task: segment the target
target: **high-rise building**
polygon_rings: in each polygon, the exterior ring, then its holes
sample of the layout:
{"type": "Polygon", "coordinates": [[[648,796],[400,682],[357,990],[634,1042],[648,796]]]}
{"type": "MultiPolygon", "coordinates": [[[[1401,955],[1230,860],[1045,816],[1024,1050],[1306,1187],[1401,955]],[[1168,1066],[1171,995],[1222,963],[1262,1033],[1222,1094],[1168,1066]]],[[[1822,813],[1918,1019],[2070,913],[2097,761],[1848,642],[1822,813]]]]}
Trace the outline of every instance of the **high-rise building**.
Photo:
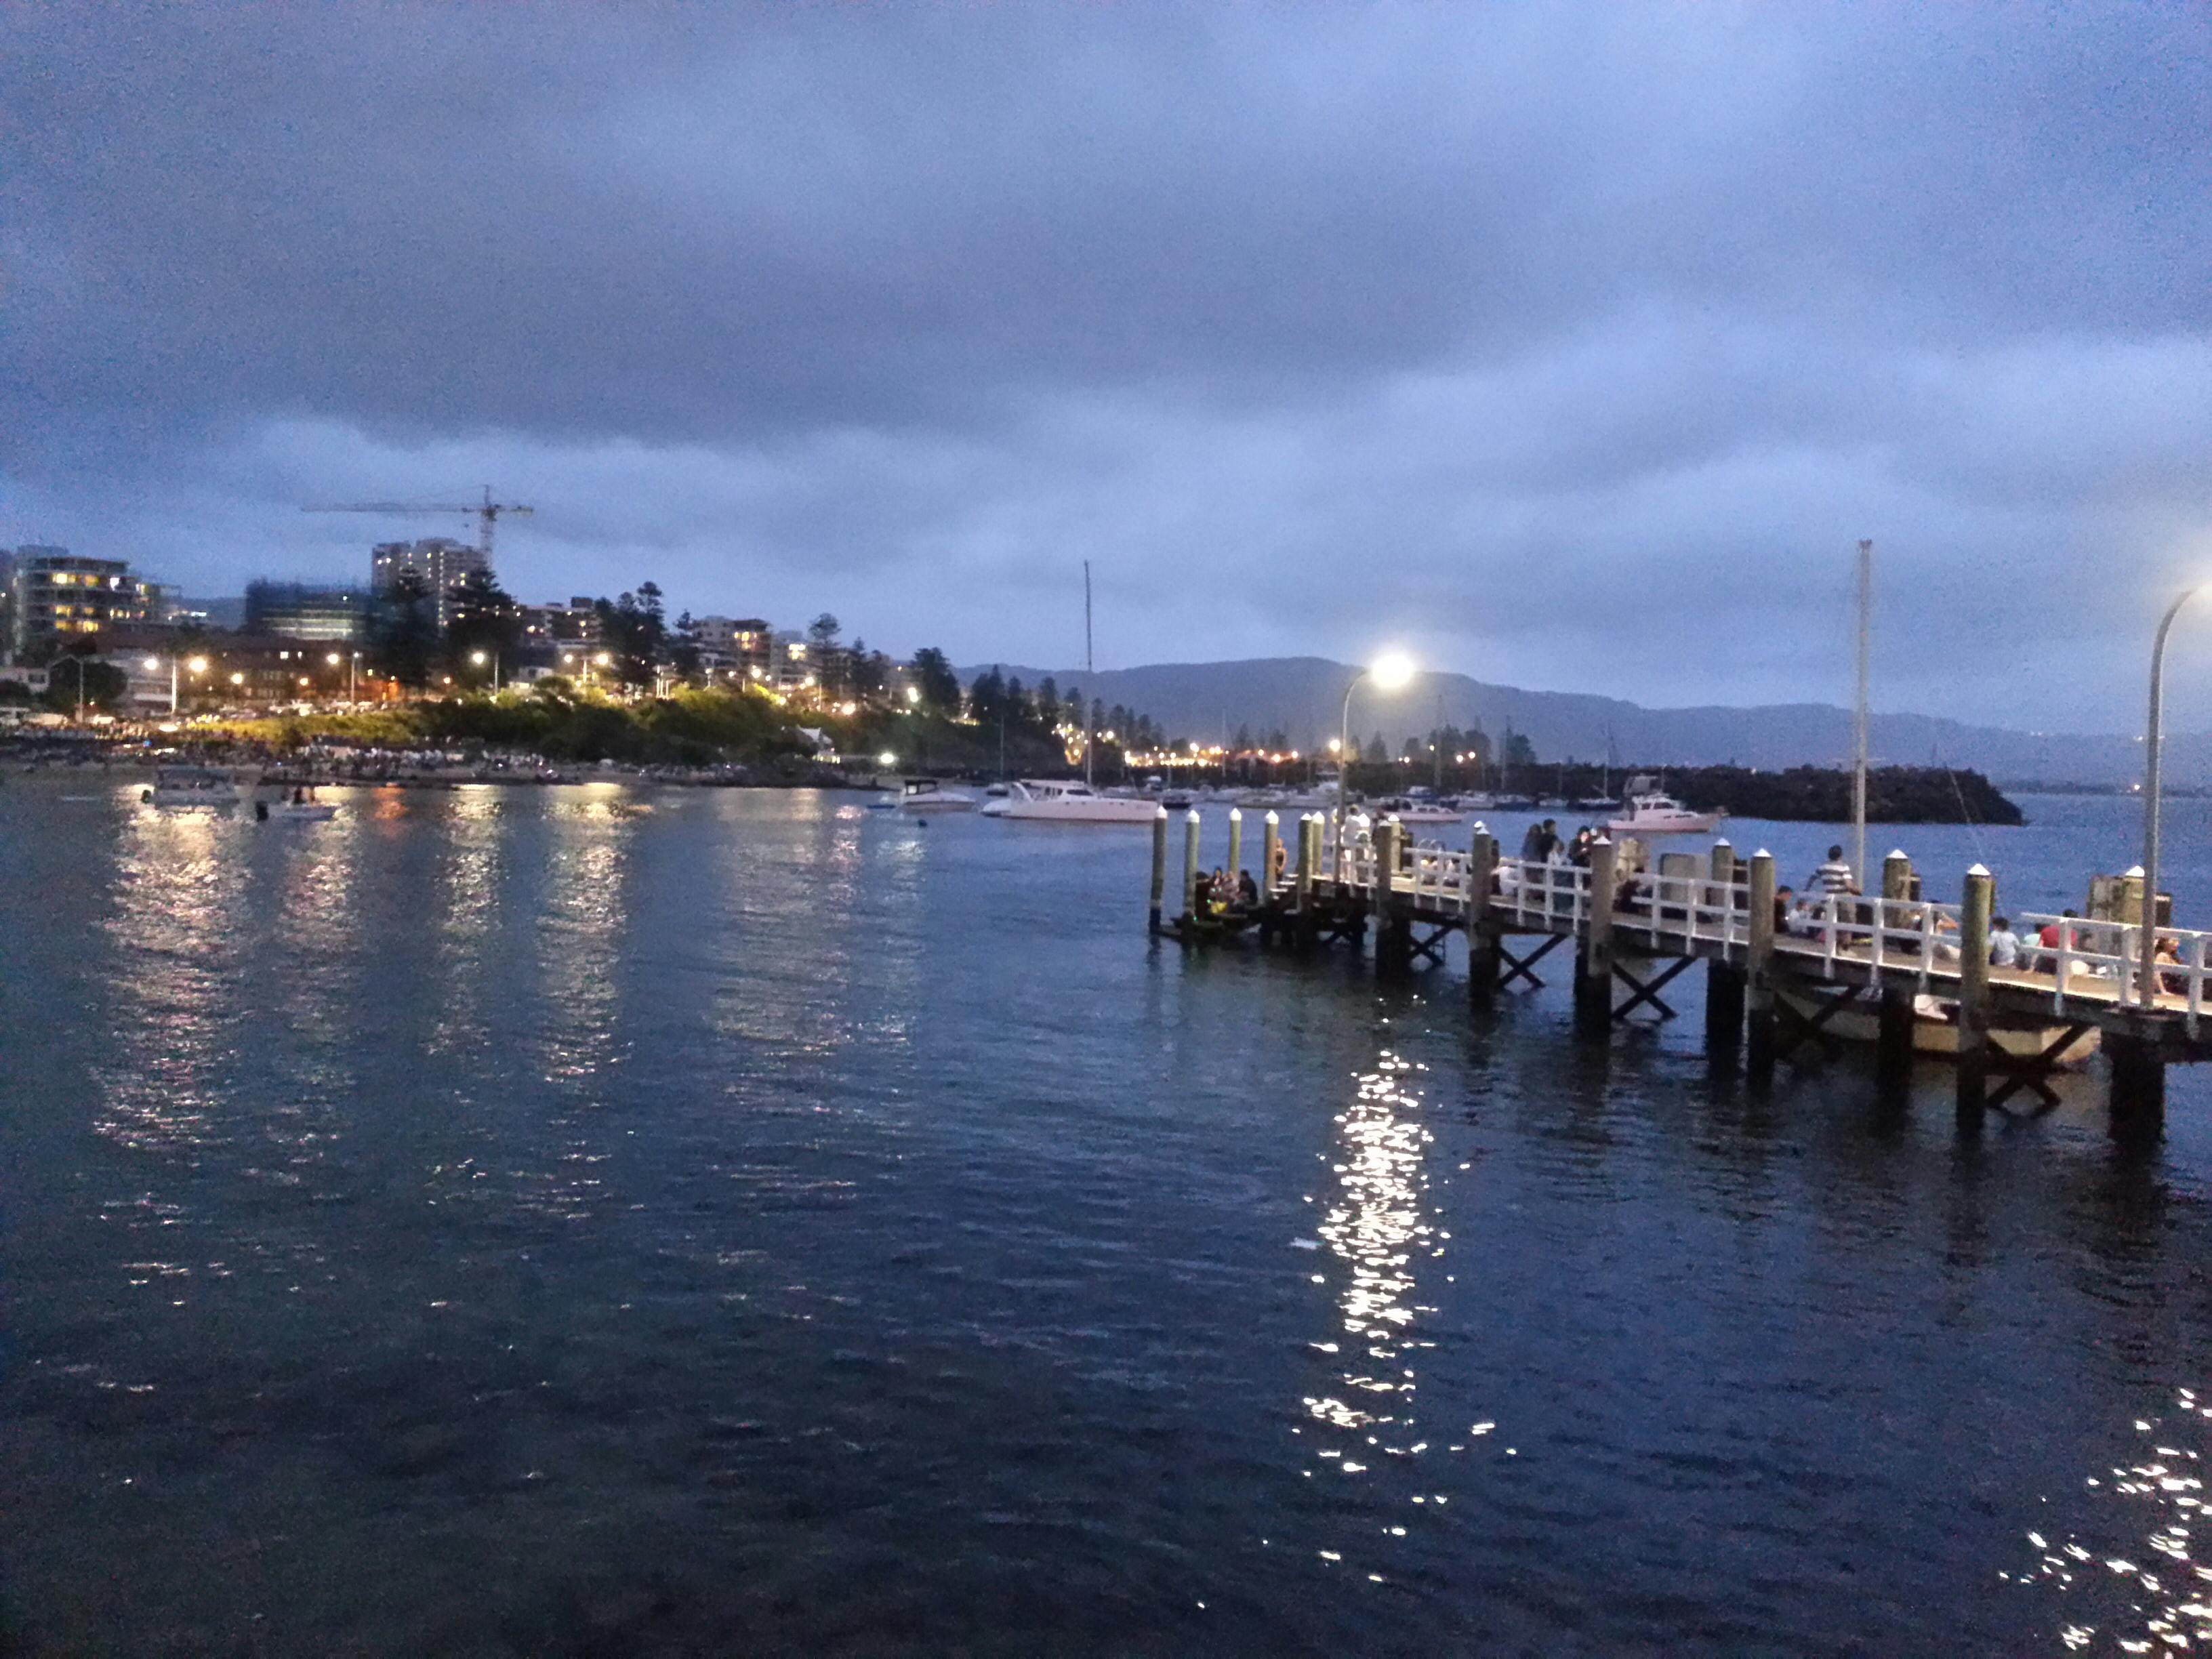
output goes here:
{"type": "Polygon", "coordinates": [[[451,622],[450,589],[466,575],[478,572],[489,573],[490,568],[480,547],[447,538],[428,538],[413,541],[376,544],[372,550],[371,592],[380,597],[391,592],[404,573],[412,571],[421,580],[434,600],[438,625],[441,630],[451,622]]]}
{"type": "Polygon", "coordinates": [[[34,652],[58,641],[89,636],[112,627],[144,623],[148,615],[147,585],[132,577],[127,561],[79,557],[59,547],[27,545],[15,550],[9,581],[8,647],[12,653],[34,652]]]}
{"type": "Polygon", "coordinates": [[[363,638],[368,600],[358,589],[316,587],[300,583],[258,580],[249,583],[246,590],[243,631],[252,635],[282,636],[297,640],[350,641],[363,638]]]}

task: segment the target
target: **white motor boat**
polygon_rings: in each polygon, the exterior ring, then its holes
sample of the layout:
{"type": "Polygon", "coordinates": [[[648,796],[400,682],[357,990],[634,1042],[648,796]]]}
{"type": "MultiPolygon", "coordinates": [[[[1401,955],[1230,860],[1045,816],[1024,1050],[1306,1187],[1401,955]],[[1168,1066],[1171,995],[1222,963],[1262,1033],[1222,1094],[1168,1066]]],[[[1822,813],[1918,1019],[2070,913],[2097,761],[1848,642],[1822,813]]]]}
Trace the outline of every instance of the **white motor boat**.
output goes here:
{"type": "Polygon", "coordinates": [[[1004,795],[994,791],[980,807],[983,816],[1010,821],[1080,823],[1152,823],[1161,806],[1153,799],[1103,795],[1080,781],[1020,780],[1006,783],[1004,795]]]}
{"type": "Polygon", "coordinates": [[[1392,817],[1407,825],[1458,823],[1464,820],[1465,813],[1459,808],[1434,799],[1399,797],[1383,799],[1372,809],[1374,815],[1392,817]]]}
{"type": "Polygon", "coordinates": [[[235,777],[226,769],[189,766],[157,767],[154,786],[142,792],[143,802],[164,810],[209,810],[228,811],[240,804],[244,794],[235,777]]]}
{"type": "Polygon", "coordinates": [[[927,814],[975,811],[978,803],[974,797],[963,792],[946,788],[936,779],[908,779],[904,781],[895,804],[898,811],[908,813],[927,814]]]}
{"type": "Polygon", "coordinates": [[[1651,791],[1632,794],[1626,815],[1609,820],[1605,826],[1609,834],[1648,836],[1659,835],[1711,833],[1717,825],[1722,816],[1719,812],[1700,813],[1662,792],[1651,791]]]}
{"type": "Polygon", "coordinates": [[[313,788],[295,789],[292,796],[270,805],[268,809],[270,817],[289,821],[323,822],[335,818],[339,810],[337,803],[319,800],[313,788]]]}

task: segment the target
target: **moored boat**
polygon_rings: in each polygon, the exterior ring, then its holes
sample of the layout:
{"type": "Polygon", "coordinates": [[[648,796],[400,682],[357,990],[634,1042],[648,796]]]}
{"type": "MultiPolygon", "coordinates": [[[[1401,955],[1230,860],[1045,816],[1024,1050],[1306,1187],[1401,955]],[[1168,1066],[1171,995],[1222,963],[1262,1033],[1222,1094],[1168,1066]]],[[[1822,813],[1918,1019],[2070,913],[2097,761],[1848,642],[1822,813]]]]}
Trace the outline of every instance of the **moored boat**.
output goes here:
{"type": "Polygon", "coordinates": [[[1008,781],[1004,795],[994,794],[980,807],[982,816],[1010,821],[1078,823],[1152,823],[1161,807],[1159,803],[1147,799],[1103,795],[1081,781],[1022,780],[1008,781]]]}
{"type": "Polygon", "coordinates": [[[244,794],[234,775],[227,769],[195,766],[167,766],[156,769],[155,785],[142,792],[141,801],[163,810],[209,810],[228,811],[238,806],[244,794]]]}

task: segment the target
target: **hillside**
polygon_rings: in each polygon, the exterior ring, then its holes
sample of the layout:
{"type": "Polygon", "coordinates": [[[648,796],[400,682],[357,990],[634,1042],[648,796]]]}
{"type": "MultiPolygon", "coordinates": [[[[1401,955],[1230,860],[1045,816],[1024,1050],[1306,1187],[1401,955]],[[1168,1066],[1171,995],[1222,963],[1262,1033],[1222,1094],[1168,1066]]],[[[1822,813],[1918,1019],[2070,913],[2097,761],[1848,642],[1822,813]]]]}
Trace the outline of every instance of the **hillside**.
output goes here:
{"type": "MultiPolygon", "coordinates": [[[[1362,741],[1379,731],[1392,747],[1439,724],[1480,727],[1496,738],[1510,728],[1528,736],[1540,757],[1675,767],[1835,765],[1847,759],[1851,738],[1849,710],[1825,704],[1655,708],[1595,695],[1534,691],[1483,683],[1460,674],[1432,672],[1394,697],[1363,690],[1353,700],[1352,730],[1362,741]]],[[[1256,738],[1279,728],[1300,749],[1311,750],[1335,734],[1350,668],[1321,658],[1290,658],[1199,664],[1163,664],[1097,672],[1005,665],[1030,684],[1049,673],[1060,686],[1146,713],[1178,736],[1220,739],[1246,727],[1256,738]]],[[[1876,764],[1970,767],[2003,786],[2042,781],[2100,786],[2125,785],[2141,775],[2141,744],[2128,735],[2036,734],[1908,714],[1877,713],[1871,722],[1870,747],[1876,764]]],[[[2212,736],[2193,733],[2168,739],[2168,781],[2179,788],[2212,784],[2212,736]]]]}

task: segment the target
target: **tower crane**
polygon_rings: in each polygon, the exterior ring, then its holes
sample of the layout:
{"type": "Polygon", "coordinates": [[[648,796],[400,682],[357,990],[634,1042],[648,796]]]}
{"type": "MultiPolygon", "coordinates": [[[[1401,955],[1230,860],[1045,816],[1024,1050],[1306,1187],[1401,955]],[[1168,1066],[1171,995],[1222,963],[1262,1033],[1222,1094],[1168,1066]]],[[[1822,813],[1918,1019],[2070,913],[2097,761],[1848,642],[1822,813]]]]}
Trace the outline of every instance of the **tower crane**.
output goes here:
{"type": "Polygon", "coordinates": [[[478,549],[488,569],[490,566],[495,523],[503,515],[531,516],[535,513],[532,506],[493,501],[489,485],[483,489],[482,503],[464,505],[377,502],[307,506],[301,510],[311,513],[358,513],[387,514],[455,514],[477,517],[479,525],[478,549]]]}

